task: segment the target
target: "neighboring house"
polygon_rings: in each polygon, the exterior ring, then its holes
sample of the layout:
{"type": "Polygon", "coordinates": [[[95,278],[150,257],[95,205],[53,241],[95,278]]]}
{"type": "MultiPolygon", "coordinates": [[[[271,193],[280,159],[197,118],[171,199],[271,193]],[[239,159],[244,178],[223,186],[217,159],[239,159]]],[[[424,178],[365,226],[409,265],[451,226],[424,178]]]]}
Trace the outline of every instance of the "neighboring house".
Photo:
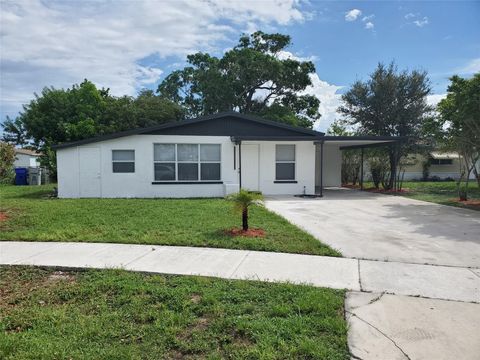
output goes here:
{"type": "Polygon", "coordinates": [[[15,154],[16,158],[14,163],[14,167],[17,168],[35,168],[40,166],[40,163],[39,159],[41,155],[41,154],[32,150],[19,148],[15,148],[15,154]]]}
{"type": "Polygon", "coordinates": [[[291,126],[233,112],[228,112],[199,118],[117,133],[55,146],[57,153],[58,194],[62,198],[94,197],[222,197],[243,188],[269,195],[280,194],[314,194],[322,191],[324,186],[341,186],[341,149],[394,144],[400,138],[366,136],[362,137],[326,136],[321,132],[291,126]]]}
{"type": "MultiPolygon", "coordinates": [[[[458,153],[433,151],[427,157],[419,154],[413,156],[408,160],[408,165],[404,167],[405,172],[404,177],[405,180],[422,180],[424,177],[424,164],[428,162],[429,166],[426,166],[428,174],[428,178],[451,179],[458,179],[461,174],[463,163],[462,157],[458,153]]],[[[470,178],[474,179],[474,173],[470,174],[470,178]]]]}

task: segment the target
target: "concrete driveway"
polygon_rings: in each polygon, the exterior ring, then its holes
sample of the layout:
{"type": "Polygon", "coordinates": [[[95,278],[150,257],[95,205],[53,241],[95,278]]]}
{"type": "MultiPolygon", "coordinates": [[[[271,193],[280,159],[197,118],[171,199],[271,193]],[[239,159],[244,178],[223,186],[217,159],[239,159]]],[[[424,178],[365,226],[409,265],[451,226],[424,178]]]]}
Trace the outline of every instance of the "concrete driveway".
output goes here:
{"type": "Polygon", "coordinates": [[[453,301],[446,301],[439,297],[433,300],[431,294],[425,297],[403,296],[399,289],[415,277],[420,282],[418,290],[435,289],[441,285],[447,293],[463,286],[457,273],[448,278],[441,274],[442,269],[470,272],[470,280],[480,279],[480,212],[456,208],[400,197],[368,193],[345,189],[326,191],[323,199],[304,199],[292,197],[269,197],[265,205],[313,235],[323,242],[337,249],[346,257],[383,261],[359,261],[359,279],[362,292],[351,291],[346,294],[346,318],[349,324],[348,341],[352,359],[408,359],[477,359],[480,352],[480,337],[477,330],[480,319],[480,305],[457,298],[453,301]],[[377,289],[368,288],[369,277],[380,279],[382,286],[377,289]],[[431,275],[440,281],[435,286],[430,279],[431,275]],[[382,268],[368,269],[369,265],[381,265],[382,268]],[[411,263],[442,265],[448,266],[415,265],[411,263]]]}
{"type": "Polygon", "coordinates": [[[395,196],[369,193],[346,189],[325,190],[325,198],[269,197],[266,202],[267,207],[313,235],[323,242],[338,250],[346,257],[365,259],[480,268],[480,212],[446,206],[395,196]]]}

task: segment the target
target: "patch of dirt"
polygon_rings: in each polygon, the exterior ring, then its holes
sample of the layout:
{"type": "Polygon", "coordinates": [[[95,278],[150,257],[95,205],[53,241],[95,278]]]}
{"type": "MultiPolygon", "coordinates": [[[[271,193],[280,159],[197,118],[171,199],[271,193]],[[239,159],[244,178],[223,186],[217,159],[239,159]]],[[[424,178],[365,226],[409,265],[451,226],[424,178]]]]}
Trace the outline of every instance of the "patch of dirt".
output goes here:
{"type": "Polygon", "coordinates": [[[197,304],[201,301],[201,296],[198,294],[193,294],[190,299],[192,303],[197,304]]]}
{"type": "Polygon", "coordinates": [[[234,344],[238,346],[245,347],[250,347],[255,344],[254,343],[251,339],[247,337],[247,335],[242,332],[243,333],[239,333],[239,332],[234,330],[232,333],[233,341],[234,344]]]}
{"type": "Polygon", "coordinates": [[[51,282],[64,281],[72,282],[75,281],[75,276],[72,275],[68,273],[61,271],[56,271],[54,272],[48,276],[47,281],[51,282]]]}
{"type": "Polygon", "coordinates": [[[264,237],[266,232],[262,229],[247,229],[249,230],[245,231],[242,229],[237,228],[233,228],[231,229],[225,230],[225,234],[226,234],[233,237],[237,236],[250,237],[264,237]]]}
{"type": "Polygon", "coordinates": [[[189,327],[187,328],[178,335],[177,336],[178,339],[185,341],[191,338],[193,334],[197,332],[201,332],[208,328],[209,325],[211,321],[209,318],[205,317],[199,317],[196,322],[189,327]]]}
{"type": "MultiPolygon", "coordinates": [[[[47,289],[53,289],[62,282],[68,282],[69,285],[74,283],[76,280],[75,274],[59,271],[48,273],[42,272],[34,273],[29,277],[25,277],[25,279],[15,278],[15,272],[12,270],[10,281],[5,284],[0,284],[0,308],[13,308],[18,306],[32,294],[37,291],[47,289]]],[[[44,305],[40,300],[39,304],[44,305]]]]}
{"type": "Polygon", "coordinates": [[[8,220],[9,217],[6,212],[0,211],[0,222],[4,222],[4,221],[8,220]]]}

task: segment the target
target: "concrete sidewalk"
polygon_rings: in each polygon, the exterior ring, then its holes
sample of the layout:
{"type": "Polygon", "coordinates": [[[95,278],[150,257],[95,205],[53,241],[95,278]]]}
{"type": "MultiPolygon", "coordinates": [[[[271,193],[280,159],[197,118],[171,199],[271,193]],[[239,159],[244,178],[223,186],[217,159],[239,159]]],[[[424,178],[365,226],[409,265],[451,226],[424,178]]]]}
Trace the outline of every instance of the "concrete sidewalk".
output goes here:
{"type": "Polygon", "coordinates": [[[17,242],[5,241],[0,243],[0,265],[33,265],[81,268],[122,268],[128,270],[157,273],[210,276],[231,279],[245,279],[278,282],[302,283],[317,286],[368,292],[379,292],[467,302],[480,302],[480,270],[456,267],[437,266],[363,260],[306,255],[237,250],[206,248],[98,243],[48,242],[17,242]]]}

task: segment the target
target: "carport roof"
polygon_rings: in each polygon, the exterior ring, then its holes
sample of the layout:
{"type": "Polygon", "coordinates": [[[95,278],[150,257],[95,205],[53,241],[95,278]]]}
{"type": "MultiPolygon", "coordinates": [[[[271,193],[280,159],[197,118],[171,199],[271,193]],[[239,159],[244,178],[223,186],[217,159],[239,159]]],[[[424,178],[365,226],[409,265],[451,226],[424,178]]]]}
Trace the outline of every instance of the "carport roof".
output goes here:
{"type": "Polygon", "coordinates": [[[406,137],[394,136],[380,136],[362,135],[357,136],[324,136],[323,139],[324,143],[339,145],[341,150],[352,149],[357,149],[375,147],[388,145],[406,140],[406,137]]]}

